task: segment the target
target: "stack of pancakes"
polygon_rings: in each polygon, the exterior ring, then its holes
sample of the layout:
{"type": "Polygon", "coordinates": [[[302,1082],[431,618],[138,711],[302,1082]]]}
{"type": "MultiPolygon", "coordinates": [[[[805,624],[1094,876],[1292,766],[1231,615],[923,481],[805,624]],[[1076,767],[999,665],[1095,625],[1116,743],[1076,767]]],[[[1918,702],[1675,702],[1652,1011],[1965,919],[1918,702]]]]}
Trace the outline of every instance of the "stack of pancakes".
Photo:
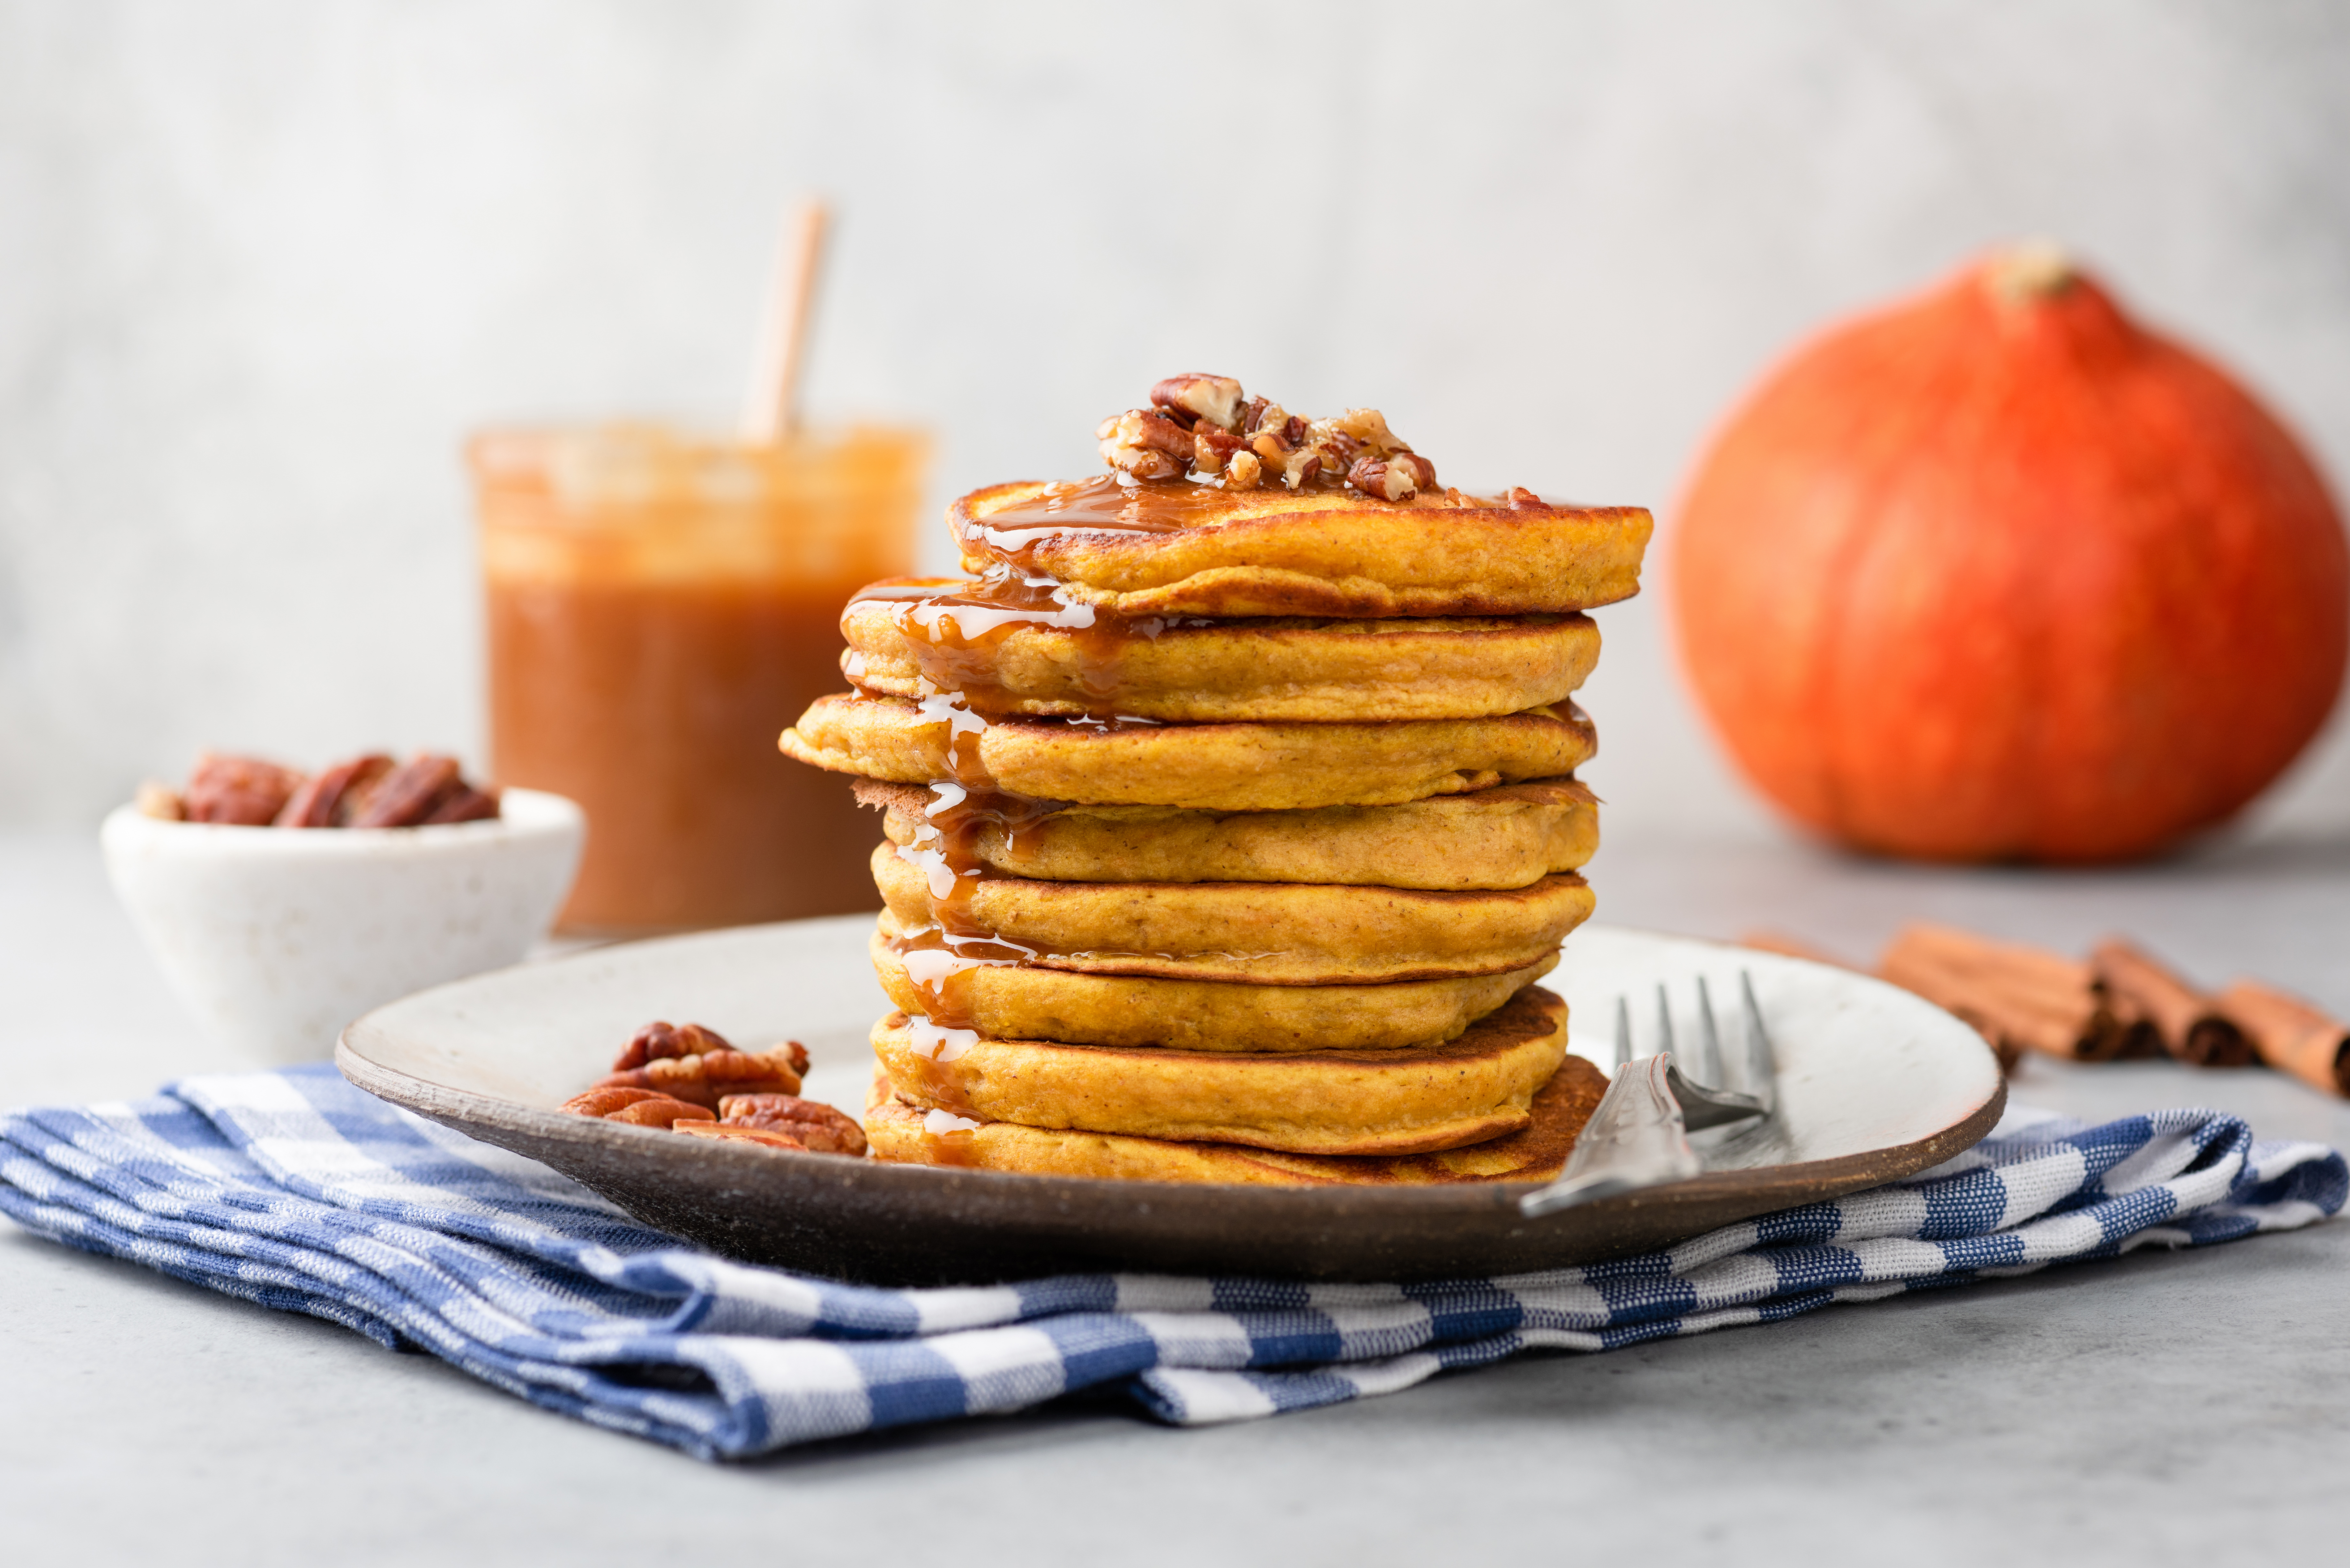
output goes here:
{"type": "MultiPolygon", "coordinates": [[[[1215,454],[1201,433],[1201,463],[1170,477],[1104,480],[993,486],[956,502],[949,518],[972,580],[895,581],[863,590],[842,617],[852,692],[819,700],[781,742],[791,756],[859,778],[858,796],[885,814],[873,872],[886,905],[870,951],[896,1011],[873,1032],[880,1064],[865,1127],[879,1158],[1071,1175],[1279,1183],[1540,1179],[1556,1172],[1605,1081],[1565,1052],[1565,1004],[1535,984],[1593,903],[1578,868],[1596,847],[1596,802],[1572,772],[1594,752],[1593,728],[1569,698],[1596,664],[1599,634],[1581,609],[1632,594],[1650,524],[1645,511],[1552,506],[1525,491],[1482,498],[1426,485],[1383,483],[1356,451],[1355,483],[1324,473],[1247,489],[1201,472],[1215,454]]],[[[1270,465],[1333,422],[1289,420],[1258,445],[1270,465]]],[[[1212,424],[1250,440],[1243,419],[1212,424]]]]}

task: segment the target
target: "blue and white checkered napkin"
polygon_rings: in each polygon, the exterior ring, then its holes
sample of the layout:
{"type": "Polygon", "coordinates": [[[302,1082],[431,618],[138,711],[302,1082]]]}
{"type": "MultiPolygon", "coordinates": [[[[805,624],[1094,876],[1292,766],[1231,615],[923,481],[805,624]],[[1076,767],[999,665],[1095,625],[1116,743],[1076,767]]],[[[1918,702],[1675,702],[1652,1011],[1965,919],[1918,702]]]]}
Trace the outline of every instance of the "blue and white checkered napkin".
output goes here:
{"type": "Polygon", "coordinates": [[[640,1226],[567,1178],[374,1100],[323,1067],[187,1080],[144,1102],[0,1115],[0,1210],[37,1234],[136,1262],[262,1304],[329,1318],[389,1345],[414,1344],[539,1405],[710,1457],[733,1457],[889,1426],[1021,1408],[1089,1386],[1120,1386],[1161,1419],[1189,1425],[1257,1417],[1404,1389],[1441,1370],[1482,1365],[1532,1347],[1587,1351],[1792,1316],[1822,1306],[2117,1254],[2140,1245],[2197,1246],[2305,1225],[2340,1211],[2350,1179],[2341,1155],[2316,1144],[2255,1143],[2242,1121],[2206,1110],[2165,1111],[2094,1127],[2019,1112],[1967,1155],[1908,1181],[1731,1226],[1658,1255],[1513,1278],[1409,1286],[1295,1284],[1237,1279],[1077,1275],[1001,1287],[898,1291],[858,1287],[718,1260],[640,1226]]]}

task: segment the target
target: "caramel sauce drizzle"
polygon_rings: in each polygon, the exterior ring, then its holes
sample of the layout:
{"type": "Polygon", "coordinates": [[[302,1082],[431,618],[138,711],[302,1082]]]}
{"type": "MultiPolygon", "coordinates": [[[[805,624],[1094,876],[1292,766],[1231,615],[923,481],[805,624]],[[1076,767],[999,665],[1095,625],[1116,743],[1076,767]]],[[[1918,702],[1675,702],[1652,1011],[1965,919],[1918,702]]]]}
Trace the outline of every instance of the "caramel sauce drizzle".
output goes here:
{"type": "Polygon", "coordinates": [[[971,896],[987,871],[975,852],[979,835],[992,826],[1008,826],[1014,835],[1054,811],[1052,804],[977,792],[959,783],[941,782],[930,785],[931,798],[911,844],[895,846],[897,856],[923,873],[931,895],[934,924],[904,932],[890,942],[924,1004],[923,1027],[946,1031],[933,1039],[918,1033],[918,1042],[930,1040],[930,1059],[951,1062],[976,1040],[968,993],[971,973],[983,968],[1014,965],[1039,957],[1039,950],[1006,940],[978,924],[970,913],[971,896]]]}
{"type": "MultiPolygon", "coordinates": [[[[995,679],[1000,645],[1014,630],[1025,627],[1047,628],[1070,633],[1076,649],[1076,676],[1086,712],[1075,722],[1091,726],[1149,724],[1156,722],[1118,712],[1123,650],[1137,638],[1155,640],[1169,626],[1209,624],[1196,618],[1119,618],[1072,598],[1065,586],[1051,578],[1002,566],[968,584],[879,583],[861,589],[850,603],[884,602],[928,691],[921,700],[926,717],[951,725],[950,755],[958,781],[980,788],[990,783],[977,763],[976,735],[984,732],[986,720],[1013,713],[1018,701],[995,679]]],[[[845,668],[852,680],[861,678],[865,661],[854,654],[845,668]]]]}
{"type": "MultiPolygon", "coordinates": [[[[1050,485],[1034,497],[973,520],[970,526],[978,536],[1022,572],[1035,570],[1035,553],[1043,545],[1066,535],[1089,532],[1163,535],[1231,520],[1229,501],[1221,482],[1204,483],[1182,478],[1144,482],[1116,474],[1050,485]]],[[[1536,501],[1530,491],[1494,497],[1448,489],[1421,497],[1418,504],[1485,508],[1514,505],[1519,493],[1536,501]]],[[[1345,493],[1368,506],[1411,505],[1374,500],[1326,474],[1308,483],[1302,493],[1345,493]]],[[[1269,485],[1263,493],[1276,496],[1278,490],[1269,485]]]]}

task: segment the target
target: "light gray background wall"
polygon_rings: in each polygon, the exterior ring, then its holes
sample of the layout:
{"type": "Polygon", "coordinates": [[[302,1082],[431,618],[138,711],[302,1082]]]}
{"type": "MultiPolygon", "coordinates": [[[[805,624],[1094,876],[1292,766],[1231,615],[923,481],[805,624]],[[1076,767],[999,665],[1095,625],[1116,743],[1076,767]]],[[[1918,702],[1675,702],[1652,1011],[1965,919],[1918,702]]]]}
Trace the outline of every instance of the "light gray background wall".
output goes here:
{"type": "MultiPolygon", "coordinates": [[[[731,413],[779,210],[806,191],[829,194],[842,215],[812,380],[818,412],[914,418],[943,437],[933,498],[1000,478],[1087,471],[1092,424],[1173,369],[1225,370],[1298,408],[1378,404],[1451,478],[1664,507],[1708,424],[1778,350],[1827,317],[1922,285],[1991,240],[2043,233],[2072,243],[2143,311],[2230,361],[2306,434],[2337,478],[2350,463],[2350,6],[2270,3],[1639,3],[1506,5],[874,5],[527,0],[228,3],[0,0],[0,820],[82,822],[207,742],[313,761],[368,744],[479,746],[480,648],[459,441],[484,421],[640,411],[720,421],[731,413]]],[[[1617,834],[1771,832],[1716,759],[1677,682],[1654,593],[1607,614],[1607,659],[1588,697],[1607,744],[1596,776],[1617,834]]],[[[2340,727],[2264,811],[2265,832],[2350,832],[2350,745],[2340,727]]]]}

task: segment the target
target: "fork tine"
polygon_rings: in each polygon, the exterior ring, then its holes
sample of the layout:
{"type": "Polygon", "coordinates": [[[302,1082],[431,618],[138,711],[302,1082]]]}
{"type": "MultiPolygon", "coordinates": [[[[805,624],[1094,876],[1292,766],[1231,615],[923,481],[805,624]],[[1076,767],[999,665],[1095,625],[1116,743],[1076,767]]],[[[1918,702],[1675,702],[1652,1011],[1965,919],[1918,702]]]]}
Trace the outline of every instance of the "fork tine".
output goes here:
{"type": "Polygon", "coordinates": [[[1665,985],[1659,982],[1657,988],[1657,997],[1659,1035],[1657,1050],[1660,1053],[1669,1053],[1678,1055],[1668,993],[1665,985]]]}
{"type": "Polygon", "coordinates": [[[1757,1098],[1768,1112],[1774,1108],[1777,1068],[1774,1048],[1765,1025],[1749,971],[1742,969],[1740,974],[1747,1044],[1747,1092],[1757,1098]]]}
{"type": "Polygon", "coordinates": [[[1632,1058],[1631,1029],[1627,998],[1620,993],[1617,1000],[1613,1059],[1610,1064],[1611,1076],[1614,1071],[1621,1068],[1632,1058]]]}
{"type": "Polygon", "coordinates": [[[1698,1041],[1693,1052],[1696,1081],[1702,1087],[1720,1088],[1722,1085],[1722,1061],[1719,1031],[1711,1003],[1710,992],[1705,978],[1701,975],[1696,979],[1700,1007],[1698,1041]]]}

